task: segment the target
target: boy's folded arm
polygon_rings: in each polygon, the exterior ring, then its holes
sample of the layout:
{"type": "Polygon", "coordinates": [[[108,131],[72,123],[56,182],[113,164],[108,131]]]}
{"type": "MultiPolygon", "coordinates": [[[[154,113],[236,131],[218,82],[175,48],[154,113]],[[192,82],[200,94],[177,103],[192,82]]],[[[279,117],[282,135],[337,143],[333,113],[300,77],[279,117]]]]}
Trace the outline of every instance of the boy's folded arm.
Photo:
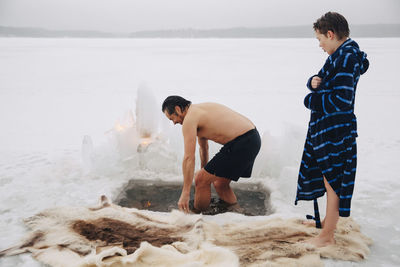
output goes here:
{"type": "Polygon", "coordinates": [[[314,91],[317,89],[315,88],[313,88],[311,84],[313,78],[315,77],[319,77],[318,74],[316,74],[312,76],[308,79],[308,81],[306,85],[309,90],[314,91]]]}
{"type": "MultiPolygon", "coordinates": [[[[336,112],[341,111],[345,111],[351,109],[355,93],[354,87],[355,83],[354,80],[356,75],[359,70],[358,63],[350,56],[346,59],[341,61],[336,75],[330,82],[332,88],[327,92],[313,92],[307,95],[304,100],[304,105],[308,108],[314,111],[321,112],[327,114],[336,112]]],[[[324,91],[321,87],[319,91],[324,91]]]]}
{"type": "Polygon", "coordinates": [[[315,90],[316,92],[316,88],[313,88],[311,84],[312,80],[314,77],[318,77],[322,79],[324,75],[324,71],[323,68],[317,73],[319,74],[312,75],[308,80],[306,85],[308,89],[314,92],[315,90]]]}

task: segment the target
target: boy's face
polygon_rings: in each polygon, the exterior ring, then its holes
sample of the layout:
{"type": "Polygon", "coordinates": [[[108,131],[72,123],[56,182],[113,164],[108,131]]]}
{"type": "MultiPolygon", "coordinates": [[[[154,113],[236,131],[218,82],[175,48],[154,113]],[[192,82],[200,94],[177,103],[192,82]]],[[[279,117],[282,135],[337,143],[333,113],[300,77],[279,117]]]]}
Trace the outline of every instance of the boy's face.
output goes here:
{"type": "Polygon", "coordinates": [[[338,42],[336,38],[334,33],[331,31],[329,31],[325,34],[321,34],[317,29],[315,32],[315,35],[319,42],[319,46],[327,53],[330,55],[334,53],[338,46],[338,42]]]}

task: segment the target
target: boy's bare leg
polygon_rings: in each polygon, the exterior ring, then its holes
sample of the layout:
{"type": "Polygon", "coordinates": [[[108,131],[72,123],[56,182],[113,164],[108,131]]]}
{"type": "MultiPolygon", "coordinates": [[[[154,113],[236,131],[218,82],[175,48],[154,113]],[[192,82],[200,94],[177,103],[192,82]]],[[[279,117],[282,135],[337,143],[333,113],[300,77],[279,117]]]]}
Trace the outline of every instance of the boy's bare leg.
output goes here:
{"type": "Polygon", "coordinates": [[[237,203],[237,199],[230,185],[231,180],[224,178],[222,178],[218,177],[213,183],[213,184],[218,195],[222,200],[229,204],[233,204],[237,203]]]}
{"type": "Polygon", "coordinates": [[[334,233],[339,217],[339,199],[335,192],[327,181],[324,176],[324,182],[327,193],[327,198],[326,215],[324,221],[324,225],[321,232],[318,236],[307,241],[307,243],[313,244],[317,247],[322,247],[330,245],[335,244],[334,233]]]}

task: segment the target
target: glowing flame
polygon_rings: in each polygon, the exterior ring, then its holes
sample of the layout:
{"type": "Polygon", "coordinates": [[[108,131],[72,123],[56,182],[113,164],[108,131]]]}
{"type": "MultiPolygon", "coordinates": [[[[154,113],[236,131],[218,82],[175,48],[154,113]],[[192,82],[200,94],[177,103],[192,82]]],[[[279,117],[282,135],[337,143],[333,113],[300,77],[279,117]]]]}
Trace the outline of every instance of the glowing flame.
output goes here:
{"type": "Polygon", "coordinates": [[[150,207],[151,206],[151,202],[149,201],[147,201],[147,207],[150,207]]]}
{"type": "Polygon", "coordinates": [[[141,145],[145,145],[146,146],[153,142],[152,138],[150,137],[146,138],[142,138],[141,141],[141,145]]]}
{"type": "Polygon", "coordinates": [[[115,124],[115,130],[120,132],[123,131],[124,131],[125,127],[118,122],[115,124]]]}

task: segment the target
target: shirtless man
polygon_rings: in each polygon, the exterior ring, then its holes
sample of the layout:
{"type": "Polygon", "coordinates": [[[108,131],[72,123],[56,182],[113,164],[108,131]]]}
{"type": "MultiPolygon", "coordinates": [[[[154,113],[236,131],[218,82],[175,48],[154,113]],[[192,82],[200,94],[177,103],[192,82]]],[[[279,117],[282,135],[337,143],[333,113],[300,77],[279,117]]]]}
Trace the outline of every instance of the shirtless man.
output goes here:
{"type": "Polygon", "coordinates": [[[249,119],[225,106],[215,103],[207,103],[193,104],[189,101],[179,96],[169,96],[165,100],[162,106],[162,110],[168,119],[175,124],[181,124],[184,141],[184,156],[182,166],[183,176],[184,180],[181,195],[178,204],[179,209],[187,213],[189,212],[189,202],[191,185],[194,177],[195,183],[195,192],[194,207],[196,211],[204,211],[209,206],[211,197],[211,184],[213,184],[220,198],[227,203],[233,205],[237,203],[237,199],[230,186],[231,180],[236,181],[241,177],[250,177],[255,159],[259,151],[261,144],[261,140],[258,132],[254,125],[249,119]],[[208,162],[208,139],[223,145],[219,152],[208,162]],[[194,174],[195,164],[196,136],[200,147],[201,170],[194,174]]]}

